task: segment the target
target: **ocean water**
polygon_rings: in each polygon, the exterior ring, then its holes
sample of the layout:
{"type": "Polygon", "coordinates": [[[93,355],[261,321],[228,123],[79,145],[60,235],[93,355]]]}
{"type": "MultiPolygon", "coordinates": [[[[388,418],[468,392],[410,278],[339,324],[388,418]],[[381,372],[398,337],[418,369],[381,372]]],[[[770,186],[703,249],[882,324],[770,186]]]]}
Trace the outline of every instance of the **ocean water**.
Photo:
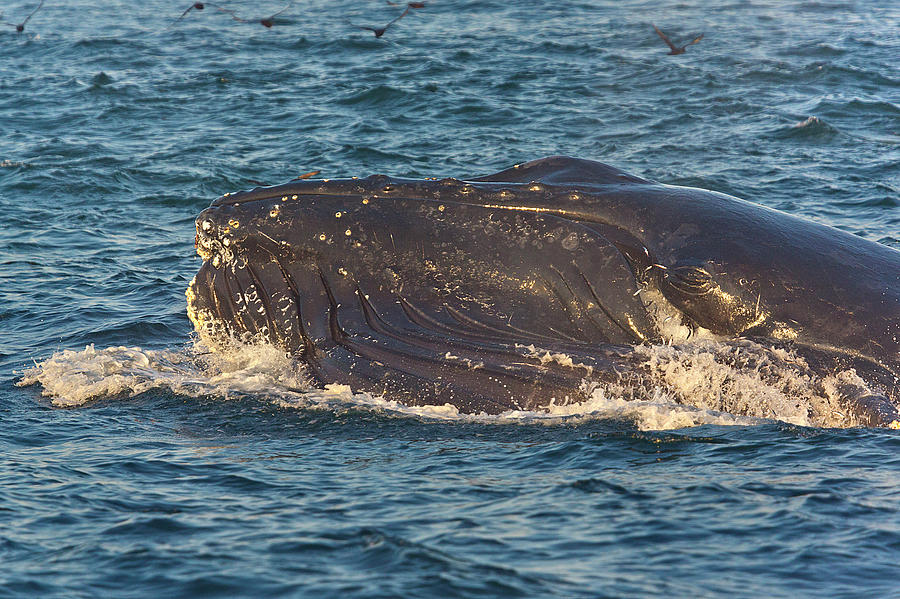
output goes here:
{"type": "MultiPolygon", "coordinates": [[[[412,408],[335,385],[312,389],[302,367],[271,348],[245,347],[214,355],[195,343],[185,311],[184,289],[201,263],[193,248],[195,215],[223,193],[321,170],[321,176],[476,176],[553,153],[596,159],[660,182],[713,188],[900,248],[900,8],[892,1],[552,2],[436,0],[398,20],[381,39],[350,24],[384,25],[401,11],[383,2],[308,1],[288,6],[271,29],[238,21],[212,5],[179,18],[189,2],[47,1],[20,32],[0,26],[0,597],[762,597],[900,597],[900,438],[895,430],[819,428],[784,410],[759,418],[674,405],[663,396],[629,404],[611,396],[545,414],[464,415],[446,407],[412,408]],[[681,56],[668,56],[651,23],[678,39],[705,36],[681,56]]],[[[246,20],[269,16],[287,3],[221,3],[246,20]]],[[[38,3],[12,0],[0,6],[3,22],[20,23],[38,3]]],[[[750,389],[722,388],[753,403],[769,397],[751,381],[750,389]]]]}

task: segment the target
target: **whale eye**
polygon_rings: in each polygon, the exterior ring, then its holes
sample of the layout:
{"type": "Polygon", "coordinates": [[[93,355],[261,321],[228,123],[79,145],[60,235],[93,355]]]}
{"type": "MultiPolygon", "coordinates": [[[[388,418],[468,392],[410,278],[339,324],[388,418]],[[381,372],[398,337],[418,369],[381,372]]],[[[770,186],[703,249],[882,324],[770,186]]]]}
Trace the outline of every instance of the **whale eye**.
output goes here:
{"type": "Polygon", "coordinates": [[[712,288],[712,277],[706,270],[698,266],[678,266],[664,271],[663,276],[665,282],[673,288],[683,293],[690,295],[701,295],[709,292],[712,288]]]}

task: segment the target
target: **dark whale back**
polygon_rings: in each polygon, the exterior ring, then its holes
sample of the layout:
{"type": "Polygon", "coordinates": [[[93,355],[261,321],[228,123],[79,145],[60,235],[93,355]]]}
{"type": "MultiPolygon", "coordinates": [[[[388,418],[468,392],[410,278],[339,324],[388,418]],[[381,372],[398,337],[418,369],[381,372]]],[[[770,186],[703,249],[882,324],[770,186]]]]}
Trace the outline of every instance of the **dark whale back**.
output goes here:
{"type": "Polygon", "coordinates": [[[517,165],[494,174],[469,178],[464,176],[465,181],[480,182],[497,182],[520,183],[541,182],[549,185],[568,186],[576,185],[605,186],[630,183],[635,184],[650,184],[655,183],[600,162],[563,156],[552,156],[517,165]]]}

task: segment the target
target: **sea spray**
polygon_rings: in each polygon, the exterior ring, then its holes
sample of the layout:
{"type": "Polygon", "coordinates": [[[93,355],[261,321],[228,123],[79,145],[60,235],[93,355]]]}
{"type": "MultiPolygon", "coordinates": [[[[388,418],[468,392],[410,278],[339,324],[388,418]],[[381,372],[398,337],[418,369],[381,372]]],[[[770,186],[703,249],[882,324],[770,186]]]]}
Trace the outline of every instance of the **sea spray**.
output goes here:
{"type": "MultiPolygon", "coordinates": [[[[538,423],[550,425],[612,419],[626,421],[641,429],[652,430],[688,427],[706,424],[752,424],[766,421],[761,418],[729,413],[709,405],[687,405],[678,386],[649,382],[639,388],[631,384],[601,384],[586,378],[581,389],[584,401],[548,405],[535,410],[510,410],[496,415],[462,413],[452,405],[407,405],[384,396],[356,392],[348,386],[339,384],[313,385],[303,364],[273,346],[262,344],[233,343],[222,351],[211,352],[201,342],[180,349],[146,350],[139,347],[118,346],[99,349],[90,344],[81,351],[63,350],[21,372],[20,386],[40,384],[43,394],[55,407],[78,407],[101,399],[127,399],[152,390],[166,391],[187,397],[218,397],[224,399],[251,396],[287,408],[333,410],[362,409],[403,417],[493,424],[538,423]]],[[[698,362],[691,353],[691,365],[669,346],[655,346],[645,351],[657,353],[656,360],[661,372],[698,369],[698,362]]],[[[804,424],[808,422],[789,413],[752,414],[804,424]]],[[[706,366],[705,379],[715,379],[709,371],[723,366],[706,366]]],[[[753,397],[763,397],[769,392],[764,385],[753,397]]],[[[555,355],[552,359],[565,361],[565,356],[555,355]]]]}

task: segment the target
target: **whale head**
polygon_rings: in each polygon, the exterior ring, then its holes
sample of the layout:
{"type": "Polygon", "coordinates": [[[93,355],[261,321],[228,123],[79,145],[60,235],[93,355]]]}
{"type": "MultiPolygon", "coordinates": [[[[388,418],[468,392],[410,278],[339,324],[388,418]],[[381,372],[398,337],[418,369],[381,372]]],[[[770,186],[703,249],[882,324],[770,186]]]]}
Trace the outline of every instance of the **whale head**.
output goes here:
{"type": "Polygon", "coordinates": [[[834,229],[785,215],[723,194],[657,184],[596,162],[553,156],[484,177],[416,180],[375,175],[368,178],[293,182],[219,197],[197,217],[197,251],[205,261],[188,289],[188,310],[196,328],[210,337],[262,338],[309,362],[323,379],[385,383],[385,389],[425,395],[442,386],[503,405],[504,388],[542,387],[534,402],[572,390],[585,373],[539,368],[526,348],[540,347],[582,357],[580,363],[593,372],[629,369],[637,346],[669,341],[663,321],[675,317],[686,329],[724,338],[748,337],[834,354],[852,365],[872,364],[882,369],[881,384],[900,372],[900,253],[834,229]]]}

